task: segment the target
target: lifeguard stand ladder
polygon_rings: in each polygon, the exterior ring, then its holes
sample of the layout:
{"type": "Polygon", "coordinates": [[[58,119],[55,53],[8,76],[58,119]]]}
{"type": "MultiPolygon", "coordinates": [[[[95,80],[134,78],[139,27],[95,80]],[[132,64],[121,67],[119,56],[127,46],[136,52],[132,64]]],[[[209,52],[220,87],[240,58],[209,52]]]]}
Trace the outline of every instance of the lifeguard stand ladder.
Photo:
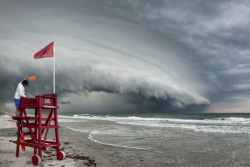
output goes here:
{"type": "Polygon", "coordinates": [[[25,99],[27,98],[22,98],[19,108],[19,116],[12,116],[13,120],[20,121],[17,124],[18,128],[17,135],[17,141],[9,141],[17,144],[16,151],[16,157],[20,156],[19,155],[19,149],[20,145],[23,145],[34,148],[34,155],[32,158],[32,162],[35,166],[40,164],[42,159],[42,150],[47,150],[49,147],[57,149],[57,160],[61,160],[65,159],[65,153],[60,150],[59,134],[58,130],[59,128],[57,114],[57,110],[59,107],[57,104],[57,94],[48,94],[46,95],[38,95],[34,98],[25,99]],[[47,137],[49,129],[55,129],[55,140],[47,140],[47,137]],[[27,128],[29,132],[24,132],[25,142],[20,141],[21,132],[20,134],[21,123],[23,128],[27,128]],[[27,116],[26,109],[35,109],[33,115],[34,116],[27,116]]]}

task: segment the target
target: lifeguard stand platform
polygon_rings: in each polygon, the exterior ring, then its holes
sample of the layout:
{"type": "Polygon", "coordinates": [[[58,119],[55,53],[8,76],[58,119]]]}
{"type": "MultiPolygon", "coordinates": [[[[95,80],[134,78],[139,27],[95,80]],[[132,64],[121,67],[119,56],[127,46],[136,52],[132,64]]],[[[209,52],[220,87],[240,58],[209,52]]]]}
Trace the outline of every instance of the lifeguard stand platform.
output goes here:
{"type": "Polygon", "coordinates": [[[57,110],[59,107],[57,104],[57,94],[48,94],[46,95],[38,95],[34,98],[25,99],[27,98],[22,98],[19,108],[19,116],[13,116],[12,119],[20,122],[16,124],[18,128],[17,135],[17,141],[9,141],[17,144],[16,151],[16,157],[20,156],[19,155],[19,151],[20,145],[23,145],[34,148],[34,155],[32,158],[32,162],[35,166],[40,164],[42,159],[42,150],[47,150],[49,147],[57,149],[57,160],[61,160],[65,159],[65,153],[60,150],[59,133],[58,131],[59,127],[58,123],[57,110]],[[55,138],[51,140],[47,140],[48,133],[50,129],[54,130],[55,134],[55,138]],[[26,128],[28,129],[28,132],[24,132],[25,140],[23,143],[20,139],[21,135],[20,129],[21,131],[21,125],[23,129],[26,128]],[[27,113],[26,109],[35,109],[30,111],[33,113],[27,113]]]}

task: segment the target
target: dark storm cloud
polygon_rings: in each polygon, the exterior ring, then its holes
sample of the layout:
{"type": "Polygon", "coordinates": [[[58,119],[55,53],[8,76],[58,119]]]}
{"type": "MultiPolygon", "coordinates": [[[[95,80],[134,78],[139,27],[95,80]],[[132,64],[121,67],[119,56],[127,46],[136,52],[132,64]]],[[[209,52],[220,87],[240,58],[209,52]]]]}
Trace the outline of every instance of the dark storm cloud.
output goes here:
{"type": "MultiPolygon", "coordinates": [[[[33,96],[40,93],[49,93],[51,89],[51,60],[45,60],[34,61],[31,56],[56,38],[57,70],[57,92],[65,98],[60,99],[62,104],[69,104],[75,97],[70,96],[77,93],[81,97],[98,97],[94,92],[99,92],[100,97],[111,99],[120,99],[120,111],[129,109],[134,112],[138,110],[167,112],[168,111],[205,111],[210,103],[227,102],[236,102],[248,101],[250,88],[248,85],[250,68],[249,46],[250,40],[246,37],[250,36],[249,6],[249,1],[210,1],[206,2],[201,0],[191,1],[157,1],[129,0],[117,1],[113,0],[99,1],[0,1],[0,15],[5,17],[0,17],[0,47],[2,51],[1,58],[1,84],[1,107],[11,99],[14,91],[12,89],[24,75],[37,75],[37,81],[33,81],[31,87],[26,89],[33,96]]],[[[104,101],[108,104],[102,106],[106,112],[117,109],[117,106],[110,106],[109,101],[104,101]]],[[[89,101],[94,106],[100,103],[101,99],[94,101],[89,101]]],[[[80,105],[74,107],[80,109],[80,105]]]]}

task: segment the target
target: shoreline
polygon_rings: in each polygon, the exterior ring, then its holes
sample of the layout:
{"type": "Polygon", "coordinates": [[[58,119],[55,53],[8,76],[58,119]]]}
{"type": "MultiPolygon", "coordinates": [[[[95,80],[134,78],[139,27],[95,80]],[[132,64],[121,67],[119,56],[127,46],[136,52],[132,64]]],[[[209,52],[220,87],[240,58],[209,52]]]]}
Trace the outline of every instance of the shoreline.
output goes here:
{"type": "MultiPolygon", "coordinates": [[[[116,167],[128,167],[132,166],[135,167],[139,167],[166,166],[166,164],[156,164],[154,155],[155,156],[153,152],[149,152],[145,150],[139,150],[131,148],[127,148],[117,147],[106,145],[94,142],[88,138],[90,134],[86,133],[79,133],[69,129],[63,125],[65,124],[59,122],[60,127],[59,130],[60,141],[61,145],[60,150],[66,152],[66,159],[61,161],[57,160],[56,153],[55,149],[48,149],[47,151],[43,151],[42,163],[37,166],[45,167],[49,166],[58,167],[116,167]]],[[[17,129],[16,126],[15,121],[12,120],[10,116],[6,116],[0,115],[0,121],[5,123],[0,130],[0,167],[17,167],[22,166],[29,167],[33,167],[31,159],[33,155],[33,148],[26,146],[26,151],[24,152],[20,149],[19,157],[16,157],[16,145],[8,140],[16,140],[16,133],[17,129]]],[[[49,135],[51,135],[49,131],[49,135]]]]}
{"type": "MultiPolygon", "coordinates": [[[[70,119],[58,121],[60,126],[59,131],[60,141],[61,145],[60,150],[66,152],[66,159],[62,161],[57,160],[55,149],[49,149],[43,152],[43,159],[41,167],[53,166],[60,167],[74,166],[79,167],[95,166],[100,167],[158,167],[173,166],[177,167],[188,166],[202,166],[206,167],[215,166],[219,166],[230,167],[237,166],[241,167],[250,165],[249,154],[250,150],[249,143],[250,134],[246,133],[231,133],[197,132],[192,130],[177,128],[160,128],[122,124],[118,124],[111,121],[105,120],[70,119]],[[127,148],[127,144],[130,146],[140,146],[149,148],[148,150],[136,149],[131,147],[127,148]]],[[[33,155],[33,148],[27,147],[25,152],[20,151],[20,157],[15,158],[16,144],[8,142],[11,140],[16,140],[16,124],[10,117],[2,115],[0,118],[0,166],[15,167],[23,166],[32,167],[31,159],[33,155]]],[[[47,140],[53,139],[54,131],[49,131],[47,140]]],[[[242,120],[238,126],[244,128],[242,120]]]]}

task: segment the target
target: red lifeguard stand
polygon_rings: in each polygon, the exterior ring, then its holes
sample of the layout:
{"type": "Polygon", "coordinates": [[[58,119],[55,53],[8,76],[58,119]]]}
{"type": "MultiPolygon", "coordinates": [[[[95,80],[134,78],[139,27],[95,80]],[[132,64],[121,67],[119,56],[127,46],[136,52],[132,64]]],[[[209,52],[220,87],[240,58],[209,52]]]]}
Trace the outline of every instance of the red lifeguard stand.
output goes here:
{"type": "Polygon", "coordinates": [[[60,150],[59,133],[58,131],[59,127],[58,123],[57,110],[59,107],[57,104],[57,94],[48,94],[46,95],[38,95],[34,98],[25,99],[27,98],[22,98],[19,108],[19,116],[12,116],[13,120],[18,120],[17,127],[18,125],[17,137],[17,141],[9,141],[17,144],[16,151],[16,157],[20,156],[19,155],[19,149],[20,145],[23,145],[34,148],[34,155],[32,158],[32,162],[35,166],[41,164],[42,154],[42,150],[45,150],[50,147],[57,149],[57,160],[61,160],[65,159],[65,153],[60,150]],[[55,141],[51,140],[47,140],[47,136],[50,128],[55,130],[55,141]],[[25,138],[25,142],[20,141],[21,132],[20,134],[21,124],[23,128],[28,128],[28,132],[24,133],[25,138]],[[26,109],[34,109],[33,116],[27,115],[26,109]],[[29,139],[26,137],[30,137],[29,139]]]}

